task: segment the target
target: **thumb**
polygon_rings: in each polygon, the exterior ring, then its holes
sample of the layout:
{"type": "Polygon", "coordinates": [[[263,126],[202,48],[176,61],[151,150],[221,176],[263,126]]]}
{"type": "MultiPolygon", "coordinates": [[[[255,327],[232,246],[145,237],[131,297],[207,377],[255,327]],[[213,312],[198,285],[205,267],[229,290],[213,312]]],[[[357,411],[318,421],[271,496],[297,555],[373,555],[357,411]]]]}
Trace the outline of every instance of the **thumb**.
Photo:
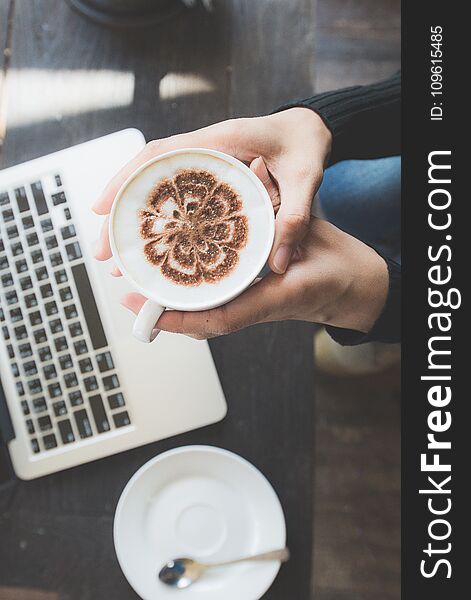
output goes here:
{"type": "Polygon", "coordinates": [[[285,272],[295,251],[307,232],[310,220],[312,201],[322,179],[322,170],[318,174],[309,173],[304,177],[283,179],[279,182],[281,201],[281,205],[276,218],[275,241],[269,259],[269,265],[274,272],[281,274],[285,272]]]}

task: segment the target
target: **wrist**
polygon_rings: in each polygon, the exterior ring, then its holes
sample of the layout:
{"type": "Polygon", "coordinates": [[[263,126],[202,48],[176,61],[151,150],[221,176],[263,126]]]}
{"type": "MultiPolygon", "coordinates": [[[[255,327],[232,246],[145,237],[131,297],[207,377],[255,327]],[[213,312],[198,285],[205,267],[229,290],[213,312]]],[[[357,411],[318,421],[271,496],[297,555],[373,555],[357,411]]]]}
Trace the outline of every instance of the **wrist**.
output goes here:
{"type": "Polygon", "coordinates": [[[385,305],[389,288],[389,275],[386,262],[377,252],[358,240],[354,240],[359,246],[350,255],[349,264],[345,264],[346,253],[342,253],[342,258],[344,262],[344,277],[342,281],[338,281],[339,290],[335,301],[332,305],[330,313],[323,324],[369,333],[379,317],[385,305]]]}

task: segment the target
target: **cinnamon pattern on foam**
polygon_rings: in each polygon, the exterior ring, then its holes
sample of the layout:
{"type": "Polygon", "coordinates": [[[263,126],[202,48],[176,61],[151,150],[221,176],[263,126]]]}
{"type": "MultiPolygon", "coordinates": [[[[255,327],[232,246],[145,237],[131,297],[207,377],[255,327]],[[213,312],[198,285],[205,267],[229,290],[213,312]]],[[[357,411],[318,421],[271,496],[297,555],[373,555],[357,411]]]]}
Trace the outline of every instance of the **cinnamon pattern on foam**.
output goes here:
{"type": "Polygon", "coordinates": [[[185,169],[180,171],[171,179],[164,179],[154,186],[146,200],[146,208],[139,210],[139,233],[145,241],[144,255],[148,262],[159,267],[163,275],[177,284],[189,286],[197,286],[204,282],[213,283],[225,278],[235,267],[239,260],[239,251],[246,245],[248,237],[248,219],[242,212],[242,201],[239,195],[226,183],[220,181],[212,174],[205,170],[185,169]]]}

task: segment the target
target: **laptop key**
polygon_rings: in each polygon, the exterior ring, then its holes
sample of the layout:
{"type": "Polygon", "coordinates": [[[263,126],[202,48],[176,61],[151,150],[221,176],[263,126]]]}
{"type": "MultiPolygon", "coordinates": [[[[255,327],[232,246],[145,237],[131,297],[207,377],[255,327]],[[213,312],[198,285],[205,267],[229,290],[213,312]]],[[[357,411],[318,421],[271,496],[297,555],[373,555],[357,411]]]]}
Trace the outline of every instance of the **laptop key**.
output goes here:
{"type": "Polygon", "coordinates": [[[0,206],[6,206],[8,203],[9,205],[9,197],[8,192],[0,192],[0,206]]]}
{"type": "Polygon", "coordinates": [[[59,265],[63,264],[62,256],[60,252],[56,252],[51,254],[50,255],[50,260],[53,267],[59,266],[59,265]]]}
{"type": "Polygon", "coordinates": [[[33,293],[32,293],[25,296],[24,297],[25,303],[27,307],[27,308],[31,308],[37,306],[38,302],[37,301],[36,295],[33,293]]]}
{"type": "Polygon", "coordinates": [[[45,450],[49,450],[57,447],[57,442],[55,434],[48,434],[50,435],[43,436],[42,441],[43,441],[43,445],[45,450]]]}
{"type": "Polygon", "coordinates": [[[44,266],[41,267],[36,269],[35,271],[36,277],[38,281],[42,281],[48,279],[48,272],[46,267],[44,266]]]}
{"type": "Polygon", "coordinates": [[[33,197],[38,215],[40,216],[48,212],[48,208],[47,204],[42,187],[40,180],[31,184],[31,188],[33,195],[33,197]]]}
{"type": "Polygon", "coordinates": [[[85,354],[88,350],[88,348],[85,340],[80,340],[76,342],[74,342],[74,346],[75,352],[78,355],[85,354]]]}
{"type": "Polygon", "coordinates": [[[57,422],[57,424],[61,438],[63,444],[71,443],[75,441],[75,436],[74,436],[71,424],[69,420],[65,419],[57,422]]]}
{"type": "Polygon", "coordinates": [[[54,402],[52,406],[53,406],[54,413],[56,417],[59,417],[64,415],[67,414],[67,409],[66,405],[64,401],[57,401],[59,402],[54,402]]]}
{"type": "Polygon", "coordinates": [[[69,330],[71,337],[76,337],[83,334],[83,331],[80,322],[75,322],[69,326],[69,330]]]}
{"type": "Polygon", "coordinates": [[[19,235],[18,229],[14,224],[13,226],[9,226],[7,229],[7,235],[9,239],[14,239],[18,237],[19,235]]]}
{"type": "Polygon", "coordinates": [[[14,220],[14,215],[13,210],[9,209],[2,212],[2,215],[4,222],[10,222],[14,220]]]}
{"type": "Polygon", "coordinates": [[[20,187],[16,189],[15,190],[15,197],[17,202],[18,208],[20,212],[25,212],[29,210],[29,203],[27,198],[26,191],[24,187],[20,187]]]}
{"type": "Polygon", "coordinates": [[[82,257],[82,254],[80,246],[78,242],[72,242],[74,243],[67,244],[65,247],[68,258],[71,261],[78,259],[82,257]]]}
{"type": "Polygon", "coordinates": [[[23,369],[25,373],[26,376],[31,376],[37,374],[37,367],[35,361],[29,361],[24,363],[23,364],[23,369]]]}
{"type": "Polygon", "coordinates": [[[41,221],[41,227],[43,232],[46,233],[53,230],[53,225],[52,220],[48,218],[41,221]]]}
{"type": "Polygon", "coordinates": [[[63,240],[65,240],[75,236],[76,235],[76,231],[74,225],[69,225],[61,228],[61,233],[63,240]]]}
{"type": "Polygon", "coordinates": [[[31,228],[34,227],[34,221],[32,217],[30,216],[26,216],[28,217],[23,217],[22,220],[23,228],[26,230],[31,228]]]}
{"type": "Polygon", "coordinates": [[[42,323],[42,319],[41,314],[39,311],[35,311],[31,313],[29,313],[29,319],[32,327],[40,324],[42,323]]]}
{"type": "Polygon", "coordinates": [[[52,427],[52,422],[49,416],[45,415],[46,416],[39,417],[37,421],[38,426],[40,430],[42,432],[50,430],[52,427]]]}
{"type": "MultiPolygon", "coordinates": [[[[34,332],[34,338],[36,343],[38,344],[45,343],[47,340],[47,336],[45,330],[42,328],[34,332]]],[[[41,355],[41,350],[40,353],[41,355]]],[[[48,359],[43,359],[46,360],[48,359]]]]}
{"type": "Polygon", "coordinates": [[[38,379],[28,380],[28,386],[29,392],[33,395],[42,392],[42,385],[40,380],[38,379]]]}
{"type": "Polygon", "coordinates": [[[31,253],[31,258],[34,264],[37,264],[43,261],[44,259],[42,251],[40,249],[36,249],[32,252],[31,253]]]}
{"type": "Polygon", "coordinates": [[[30,413],[30,411],[28,403],[26,400],[22,400],[21,403],[22,412],[24,416],[28,416],[30,413]]]}
{"type": "Polygon", "coordinates": [[[0,256],[0,270],[7,269],[9,266],[9,262],[7,257],[6,256],[2,256],[1,258],[0,256]]]}
{"type": "Polygon", "coordinates": [[[20,344],[18,350],[19,348],[20,357],[22,358],[26,358],[32,355],[32,349],[30,344],[28,343],[24,343],[26,344],[20,344]]]}
{"type": "Polygon", "coordinates": [[[2,333],[5,340],[6,341],[8,341],[10,338],[10,334],[7,326],[3,326],[2,329],[2,333]]]}
{"type": "Polygon", "coordinates": [[[40,449],[38,441],[36,438],[32,438],[34,439],[31,439],[32,452],[36,454],[40,452],[40,449]]]}
{"type": "Polygon", "coordinates": [[[22,273],[28,271],[28,265],[25,259],[20,259],[15,262],[15,266],[17,273],[22,273]]]}
{"type": "Polygon", "coordinates": [[[77,288],[88,329],[92,342],[93,348],[98,349],[108,345],[105,334],[92,289],[90,281],[84,263],[72,266],[72,272],[77,288]]]}
{"type": "Polygon", "coordinates": [[[40,289],[41,295],[43,299],[53,296],[53,290],[50,284],[47,284],[40,286],[40,289]]]}
{"type": "Polygon", "coordinates": [[[12,359],[15,357],[15,354],[13,346],[10,344],[8,345],[7,346],[7,350],[9,358],[12,359]]]}
{"type": "Polygon", "coordinates": [[[88,358],[86,358],[79,361],[79,366],[81,373],[85,373],[88,372],[93,371],[93,366],[92,361],[88,358]]]}
{"type": "Polygon", "coordinates": [[[78,406],[82,405],[84,401],[83,398],[82,394],[80,390],[75,390],[77,391],[70,392],[69,395],[69,399],[71,406],[75,407],[78,406]]]}
{"type": "Polygon", "coordinates": [[[13,377],[17,378],[20,374],[19,368],[17,363],[11,363],[11,366],[13,377]]]}
{"type": "Polygon", "coordinates": [[[82,409],[74,412],[74,418],[81,438],[87,438],[93,435],[93,432],[91,426],[86,409],[82,409]]]}
{"type": "Polygon", "coordinates": [[[57,377],[57,374],[56,367],[52,364],[43,367],[43,371],[45,379],[49,380],[53,379],[57,377]]]}
{"type": "Polygon", "coordinates": [[[124,397],[122,393],[118,392],[119,393],[112,394],[108,396],[108,403],[111,410],[121,407],[125,405],[124,397]]]}
{"type": "Polygon", "coordinates": [[[58,243],[57,239],[55,235],[53,235],[51,236],[47,237],[45,241],[46,241],[46,246],[48,250],[51,250],[58,247],[58,243]]]}
{"type": "Polygon", "coordinates": [[[18,297],[16,291],[10,291],[5,294],[7,305],[9,305],[16,304],[18,301],[18,297]]]}
{"type": "Polygon", "coordinates": [[[18,322],[23,320],[23,312],[22,314],[21,308],[18,307],[9,311],[10,318],[12,322],[18,322]]]}
{"type": "Polygon", "coordinates": [[[64,283],[68,280],[66,271],[63,269],[60,270],[55,272],[54,274],[57,285],[58,284],[64,283]]]}
{"type": "Polygon", "coordinates": [[[67,388],[73,387],[78,385],[78,380],[76,374],[72,372],[73,373],[69,373],[64,376],[64,381],[67,388]]]}
{"type": "Polygon", "coordinates": [[[62,191],[52,195],[52,199],[54,206],[57,206],[58,205],[66,202],[66,197],[64,192],[62,191]]]}
{"type": "Polygon", "coordinates": [[[14,281],[13,282],[13,278],[9,273],[4,275],[1,277],[1,281],[4,288],[9,287],[13,285],[14,281]]]}
{"type": "Polygon", "coordinates": [[[49,347],[47,346],[45,347],[40,349],[38,352],[41,362],[45,362],[50,360],[52,359],[52,355],[49,347]]]}
{"type": "Polygon", "coordinates": [[[59,333],[63,331],[63,328],[62,323],[60,319],[54,319],[49,322],[49,325],[52,333],[55,334],[59,333]]]}
{"type": "Polygon", "coordinates": [[[24,253],[23,247],[21,243],[22,242],[15,242],[15,243],[11,245],[11,249],[13,256],[18,256],[24,253]]]}
{"type": "Polygon", "coordinates": [[[110,352],[103,352],[105,353],[98,354],[96,358],[98,363],[98,365],[100,372],[105,372],[114,368],[114,364],[110,352]]]}
{"type": "Polygon", "coordinates": [[[59,382],[55,382],[57,383],[49,384],[48,387],[49,396],[52,398],[56,398],[62,395],[62,390],[61,386],[59,382]]]}
{"type": "Polygon", "coordinates": [[[127,411],[124,411],[124,412],[113,414],[113,419],[115,426],[115,427],[119,428],[130,424],[130,420],[127,411]]]}
{"type": "Polygon", "coordinates": [[[68,343],[66,338],[62,336],[60,337],[55,339],[54,342],[55,347],[57,352],[60,352],[64,350],[68,349],[68,343]]]}
{"type": "Polygon", "coordinates": [[[21,288],[24,292],[25,291],[32,288],[33,286],[33,284],[31,278],[28,276],[21,278],[20,281],[21,288]]]}
{"type": "Polygon", "coordinates": [[[95,376],[92,376],[84,378],[83,383],[84,381],[85,389],[89,392],[98,389],[98,382],[95,376]]]}
{"type": "Polygon", "coordinates": [[[103,378],[103,385],[106,391],[110,391],[119,387],[120,385],[118,377],[115,373],[111,375],[103,378]]]}
{"type": "Polygon", "coordinates": [[[47,405],[44,397],[38,397],[40,398],[33,399],[32,402],[33,410],[35,413],[39,413],[43,412],[47,410],[47,405]]]}
{"type": "Polygon", "coordinates": [[[18,395],[20,396],[24,396],[25,394],[25,392],[23,384],[19,381],[15,383],[16,387],[16,390],[18,395]]]}
{"type": "Polygon", "coordinates": [[[59,362],[61,366],[62,369],[65,370],[71,368],[73,365],[72,356],[71,358],[70,354],[66,354],[60,357],[59,358],[59,362]]]}
{"type": "Polygon", "coordinates": [[[57,187],[61,187],[62,185],[61,175],[57,174],[55,176],[55,182],[57,187]]]}
{"type": "Polygon", "coordinates": [[[52,301],[45,304],[46,315],[51,316],[58,313],[58,309],[57,305],[55,301],[52,301]]]}
{"type": "Polygon", "coordinates": [[[20,325],[22,326],[15,327],[14,330],[16,339],[19,340],[26,339],[28,336],[26,328],[24,325],[20,325]]]}
{"type": "Polygon", "coordinates": [[[33,421],[31,419],[27,419],[26,422],[27,429],[28,433],[29,434],[31,435],[35,433],[35,430],[33,421]]]}
{"type": "Polygon", "coordinates": [[[93,416],[96,426],[98,432],[101,433],[109,431],[110,427],[105,411],[100,393],[89,397],[89,401],[93,416]]]}
{"type": "Polygon", "coordinates": [[[64,309],[65,314],[67,319],[72,319],[77,317],[78,313],[75,305],[73,303],[72,305],[66,306],[64,309]]]}
{"type": "Polygon", "coordinates": [[[30,247],[39,244],[39,239],[36,233],[31,233],[26,236],[27,245],[30,247]]]}
{"type": "Polygon", "coordinates": [[[70,287],[65,287],[59,291],[60,296],[62,301],[65,302],[73,298],[72,292],[70,287]]]}

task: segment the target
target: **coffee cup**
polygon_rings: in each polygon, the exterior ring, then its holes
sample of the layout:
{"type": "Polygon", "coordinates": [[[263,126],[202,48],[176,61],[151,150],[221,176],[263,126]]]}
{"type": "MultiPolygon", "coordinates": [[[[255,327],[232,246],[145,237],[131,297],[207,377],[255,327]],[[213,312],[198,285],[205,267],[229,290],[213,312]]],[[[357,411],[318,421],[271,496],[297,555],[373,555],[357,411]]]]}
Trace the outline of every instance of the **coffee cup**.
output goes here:
{"type": "Polygon", "coordinates": [[[267,261],[274,240],[274,211],[269,195],[258,177],[243,163],[231,156],[215,150],[200,148],[185,148],[163,154],[145,163],[131,175],[119,190],[111,211],[109,223],[109,238],[114,259],[119,269],[135,289],[148,298],[136,318],[133,329],[134,336],[142,342],[152,342],[158,333],[154,326],[164,310],[198,311],[216,308],[235,298],[252,284],[267,261]]]}

